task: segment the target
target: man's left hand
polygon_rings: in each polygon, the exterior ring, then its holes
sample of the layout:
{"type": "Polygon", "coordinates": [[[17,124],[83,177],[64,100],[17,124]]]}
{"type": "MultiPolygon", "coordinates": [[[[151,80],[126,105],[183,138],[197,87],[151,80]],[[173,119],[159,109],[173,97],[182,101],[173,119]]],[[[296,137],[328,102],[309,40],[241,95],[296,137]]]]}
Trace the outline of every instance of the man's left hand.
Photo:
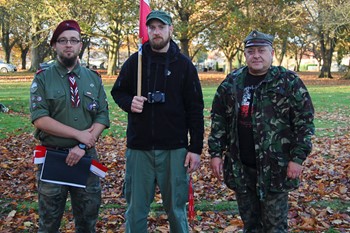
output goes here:
{"type": "Polygon", "coordinates": [[[287,174],[288,178],[294,179],[299,178],[299,177],[301,174],[303,166],[297,163],[290,161],[288,164],[287,170],[287,174]]]}

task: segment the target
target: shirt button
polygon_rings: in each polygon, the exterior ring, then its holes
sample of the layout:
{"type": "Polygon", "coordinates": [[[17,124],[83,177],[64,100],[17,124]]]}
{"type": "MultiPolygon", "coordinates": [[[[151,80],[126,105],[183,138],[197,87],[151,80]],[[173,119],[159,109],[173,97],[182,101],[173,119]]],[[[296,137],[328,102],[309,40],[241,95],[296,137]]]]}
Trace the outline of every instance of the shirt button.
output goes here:
{"type": "Polygon", "coordinates": [[[76,117],[75,116],[74,121],[77,121],[79,119],[76,117]]]}

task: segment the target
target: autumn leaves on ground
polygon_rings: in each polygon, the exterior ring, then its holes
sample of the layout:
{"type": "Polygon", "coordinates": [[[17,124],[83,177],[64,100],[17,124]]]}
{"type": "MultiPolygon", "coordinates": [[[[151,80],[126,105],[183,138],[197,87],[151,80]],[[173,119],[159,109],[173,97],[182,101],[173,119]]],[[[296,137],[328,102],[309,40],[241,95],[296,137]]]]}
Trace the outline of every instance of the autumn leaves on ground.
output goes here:
{"type": "MultiPolygon", "coordinates": [[[[350,232],[350,143],[350,126],[338,130],[334,137],[313,137],[314,148],[312,153],[306,161],[300,188],[290,194],[290,201],[289,224],[291,232],[350,232]]],[[[0,199],[0,232],[36,232],[38,216],[36,211],[37,205],[35,174],[35,167],[32,162],[33,147],[38,143],[31,134],[23,133],[0,141],[0,184],[1,188],[0,199]]],[[[209,165],[210,157],[205,143],[200,170],[193,174],[195,197],[196,218],[190,223],[192,232],[240,232],[242,228],[242,223],[237,212],[235,201],[235,196],[233,191],[228,190],[222,182],[218,182],[213,176],[209,165]]],[[[125,159],[124,161],[125,138],[118,138],[106,137],[97,144],[102,163],[106,165],[109,170],[106,178],[102,180],[103,190],[103,203],[97,228],[97,232],[124,232],[124,214],[126,205],[122,193],[125,159]]],[[[149,232],[169,232],[166,215],[161,206],[161,199],[158,191],[155,202],[149,217],[149,232]]],[[[74,232],[74,226],[69,205],[62,221],[61,232],[74,232]]],[[[221,78],[214,75],[206,75],[210,78],[202,77],[202,82],[218,82],[221,78]]],[[[338,85],[342,80],[323,80],[328,85],[338,85]]],[[[310,77],[305,79],[306,85],[321,81],[310,77]]],[[[350,116],[342,116],[346,122],[350,122],[350,116]]],[[[205,133],[206,139],[209,132],[208,126],[205,133]]],[[[318,112],[315,117],[323,117],[318,112]]]]}

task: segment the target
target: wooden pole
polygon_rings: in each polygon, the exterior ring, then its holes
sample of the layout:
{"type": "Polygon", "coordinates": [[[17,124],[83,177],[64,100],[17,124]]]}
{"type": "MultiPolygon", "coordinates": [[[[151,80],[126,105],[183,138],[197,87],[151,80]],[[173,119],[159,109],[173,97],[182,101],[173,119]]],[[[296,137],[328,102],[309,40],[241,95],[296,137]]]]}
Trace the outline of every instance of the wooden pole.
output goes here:
{"type": "Polygon", "coordinates": [[[137,83],[137,96],[141,96],[142,82],[142,38],[139,39],[138,57],[138,66],[137,83]]]}

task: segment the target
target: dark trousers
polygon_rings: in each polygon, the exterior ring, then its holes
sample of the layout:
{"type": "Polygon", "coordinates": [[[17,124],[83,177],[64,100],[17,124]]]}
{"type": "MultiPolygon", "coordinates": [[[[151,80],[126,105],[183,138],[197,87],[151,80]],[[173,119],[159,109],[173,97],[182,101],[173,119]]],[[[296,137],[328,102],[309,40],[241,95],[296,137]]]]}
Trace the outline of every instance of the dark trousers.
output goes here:
{"type": "Polygon", "coordinates": [[[260,200],[257,194],[257,174],[256,170],[245,166],[244,169],[244,173],[247,184],[247,193],[236,193],[236,196],[238,204],[239,212],[244,224],[244,232],[251,233],[288,233],[288,192],[275,193],[277,192],[268,192],[264,200],[260,200]]]}

